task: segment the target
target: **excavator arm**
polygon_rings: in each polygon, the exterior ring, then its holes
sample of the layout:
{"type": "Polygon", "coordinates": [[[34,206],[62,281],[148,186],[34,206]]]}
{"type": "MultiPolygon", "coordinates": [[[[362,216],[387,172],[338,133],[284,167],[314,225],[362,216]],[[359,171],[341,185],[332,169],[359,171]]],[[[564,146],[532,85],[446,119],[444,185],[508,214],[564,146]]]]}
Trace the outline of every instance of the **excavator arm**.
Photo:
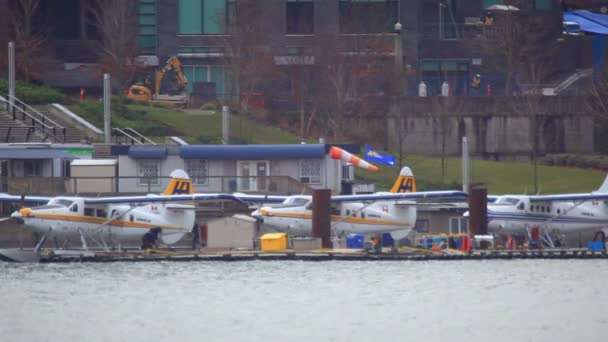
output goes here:
{"type": "Polygon", "coordinates": [[[171,70],[175,71],[178,83],[178,90],[181,91],[187,86],[188,81],[183,72],[182,65],[178,58],[175,56],[171,56],[164,67],[160,70],[156,72],[155,79],[155,90],[154,94],[158,95],[160,91],[161,83],[166,73],[171,70]]]}

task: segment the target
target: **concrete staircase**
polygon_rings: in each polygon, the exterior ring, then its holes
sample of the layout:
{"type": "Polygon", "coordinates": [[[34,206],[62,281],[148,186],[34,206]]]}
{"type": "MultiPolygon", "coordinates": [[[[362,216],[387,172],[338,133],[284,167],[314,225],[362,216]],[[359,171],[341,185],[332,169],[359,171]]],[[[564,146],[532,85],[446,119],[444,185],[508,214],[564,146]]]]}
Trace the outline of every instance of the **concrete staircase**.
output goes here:
{"type": "Polygon", "coordinates": [[[2,108],[0,111],[0,143],[10,143],[33,142],[48,142],[52,141],[52,138],[46,137],[42,132],[31,127],[20,120],[13,120],[12,115],[8,113],[2,108]]]}
{"type": "Polygon", "coordinates": [[[64,116],[55,114],[54,112],[39,108],[38,111],[46,117],[50,119],[65,128],[66,130],[64,143],[82,143],[89,142],[88,134],[80,127],[64,116]]]}

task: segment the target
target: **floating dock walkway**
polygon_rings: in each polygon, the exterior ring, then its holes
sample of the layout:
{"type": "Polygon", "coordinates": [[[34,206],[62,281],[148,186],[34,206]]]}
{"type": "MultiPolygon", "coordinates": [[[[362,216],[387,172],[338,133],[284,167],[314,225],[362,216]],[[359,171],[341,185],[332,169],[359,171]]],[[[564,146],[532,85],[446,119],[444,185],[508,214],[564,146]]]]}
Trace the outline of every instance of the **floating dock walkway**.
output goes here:
{"type": "Polygon", "coordinates": [[[469,253],[422,252],[370,253],[363,251],[333,250],[268,252],[254,251],[236,251],[210,252],[156,250],[112,252],[99,251],[59,250],[43,251],[37,254],[32,250],[0,250],[0,259],[8,261],[17,261],[50,263],[73,262],[142,262],[165,261],[214,261],[229,262],[259,260],[267,261],[286,260],[313,261],[418,261],[483,260],[541,259],[608,259],[608,253],[604,251],[590,251],[586,249],[548,249],[544,250],[482,250],[469,253]]]}

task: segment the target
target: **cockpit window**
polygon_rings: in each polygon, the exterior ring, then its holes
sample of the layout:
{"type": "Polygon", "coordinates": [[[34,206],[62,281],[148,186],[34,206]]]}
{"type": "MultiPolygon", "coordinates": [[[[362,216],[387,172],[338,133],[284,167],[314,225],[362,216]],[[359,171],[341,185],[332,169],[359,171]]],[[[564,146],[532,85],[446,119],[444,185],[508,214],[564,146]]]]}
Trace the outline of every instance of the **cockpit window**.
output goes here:
{"type": "Polygon", "coordinates": [[[52,204],[61,205],[67,207],[69,207],[73,202],[73,201],[65,199],[57,199],[53,201],[52,204]]]}
{"type": "Polygon", "coordinates": [[[516,206],[519,202],[520,200],[517,198],[508,197],[504,197],[496,200],[495,205],[503,205],[516,206]]]}
{"type": "Polygon", "coordinates": [[[281,207],[299,207],[304,206],[310,202],[311,202],[311,199],[299,197],[293,197],[285,200],[281,205],[281,207]]]}
{"type": "Polygon", "coordinates": [[[518,204],[517,209],[522,210],[524,210],[524,203],[522,202],[518,204]]]}

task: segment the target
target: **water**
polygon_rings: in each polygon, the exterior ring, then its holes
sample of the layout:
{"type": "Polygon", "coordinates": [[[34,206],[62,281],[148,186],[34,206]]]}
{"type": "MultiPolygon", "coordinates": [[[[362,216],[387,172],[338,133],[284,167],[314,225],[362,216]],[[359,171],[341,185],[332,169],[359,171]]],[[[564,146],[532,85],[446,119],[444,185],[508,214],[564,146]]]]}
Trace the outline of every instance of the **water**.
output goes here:
{"type": "Polygon", "coordinates": [[[0,263],[0,340],[5,341],[314,341],[536,341],[604,341],[608,327],[608,264],[602,260],[522,260],[517,261],[383,262],[315,262],[281,261],[160,263],[70,264],[24,264],[0,263]]]}

